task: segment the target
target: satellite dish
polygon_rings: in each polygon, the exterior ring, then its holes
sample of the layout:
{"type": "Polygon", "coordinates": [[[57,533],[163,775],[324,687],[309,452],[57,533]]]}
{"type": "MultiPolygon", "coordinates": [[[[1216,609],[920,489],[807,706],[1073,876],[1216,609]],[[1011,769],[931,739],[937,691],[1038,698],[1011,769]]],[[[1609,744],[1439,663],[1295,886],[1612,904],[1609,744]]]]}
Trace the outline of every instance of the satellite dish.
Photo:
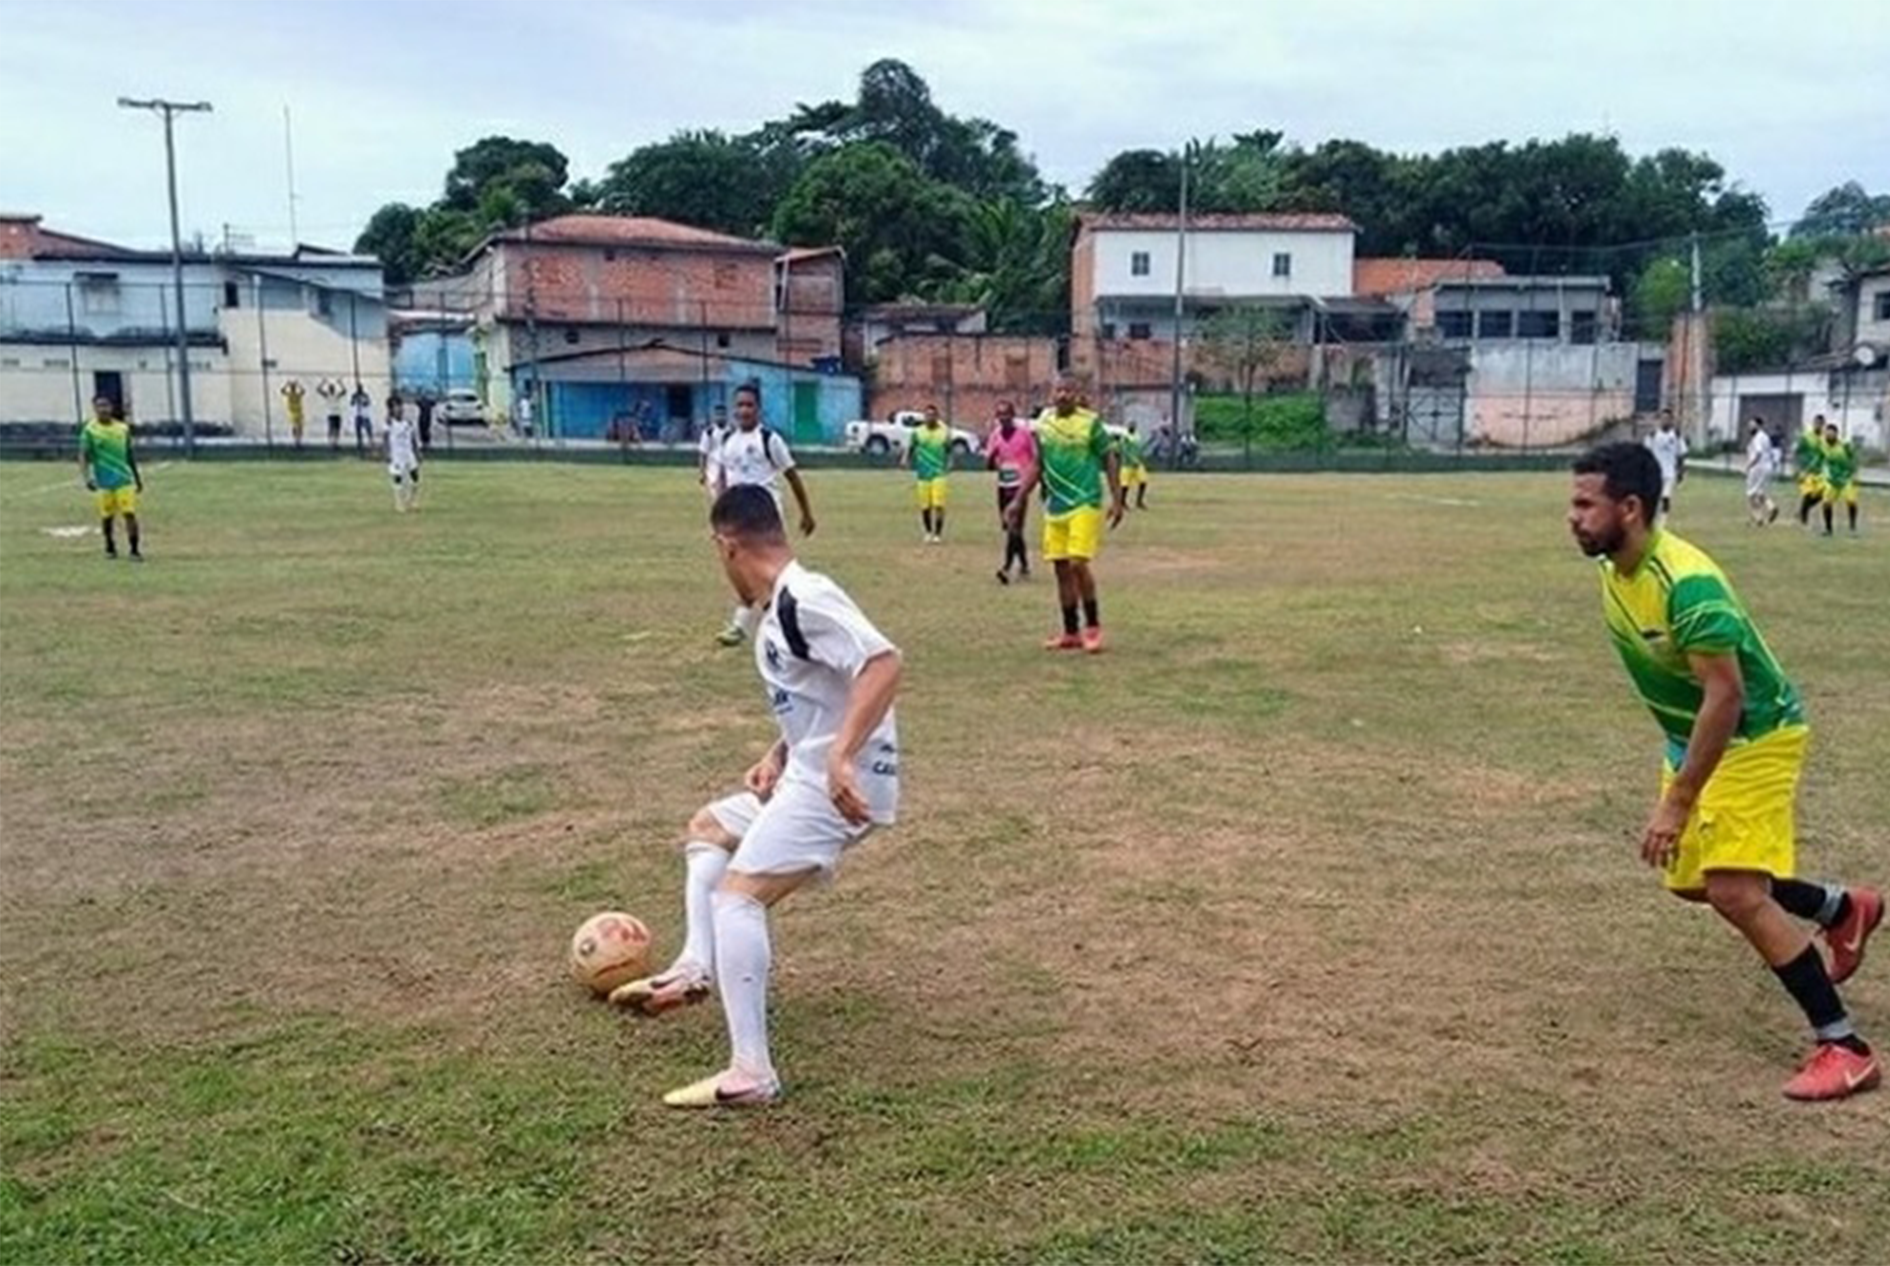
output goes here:
{"type": "Polygon", "coordinates": [[[1878,360],[1878,354],[1875,348],[1868,344],[1859,343],[1853,350],[1853,359],[1858,366],[1867,369],[1873,366],[1878,360]]]}

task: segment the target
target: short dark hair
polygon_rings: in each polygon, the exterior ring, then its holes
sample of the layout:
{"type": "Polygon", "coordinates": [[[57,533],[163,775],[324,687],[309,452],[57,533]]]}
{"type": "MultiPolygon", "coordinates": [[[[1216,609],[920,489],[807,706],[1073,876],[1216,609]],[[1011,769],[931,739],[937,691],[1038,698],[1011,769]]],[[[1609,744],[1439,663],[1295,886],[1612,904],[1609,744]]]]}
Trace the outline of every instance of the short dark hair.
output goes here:
{"type": "Polygon", "coordinates": [[[1640,499],[1645,521],[1651,525],[1659,508],[1664,481],[1659,462],[1644,445],[1631,442],[1615,442],[1595,447],[1577,459],[1572,468],[1575,475],[1601,475],[1605,494],[1612,500],[1620,502],[1631,496],[1640,499]]]}
{"type": "Polygon", "coordinates": [[[758,380],[750,378],[737,385],[732,394],[738,396],[745,394],[751,395],[758,405],[761,401],[762,395],[761,386],[758,380]]]}
{"type": "Polygon", "coordinates": [[[765,541],[785,541],[785,530],[775,498],[765,487],[758,485],[736,485],[726,489],[717,498],[711,510],[710,521],[714,532],[744,540],[765,541]]]}

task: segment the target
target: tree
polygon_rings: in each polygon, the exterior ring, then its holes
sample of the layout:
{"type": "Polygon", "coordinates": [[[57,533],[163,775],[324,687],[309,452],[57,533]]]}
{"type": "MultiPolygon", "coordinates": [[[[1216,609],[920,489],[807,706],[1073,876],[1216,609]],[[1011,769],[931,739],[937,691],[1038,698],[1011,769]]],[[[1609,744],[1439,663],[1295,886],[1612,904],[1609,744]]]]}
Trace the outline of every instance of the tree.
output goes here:
{"type": "Polygon", "coordinates": [[[610,166],[598,189],[600,207],[608,213],[654,216],[740,236],[755,237],[764,232],[787,185],[776,186],[776,178],[758,147],[748,138],[732,139],[716,131],[680,132],[665,142],[641,147],[610,166]]]}
{"type": "Polygon", "coordinates": [[[425,260],[418,248],[416,237],[423,213],[410,205],[396,202],[383,205],[372,217],[353,245],[354,253],[376,257],[382,262],[386,284],[393,286],[406,285],[424,273],[425,260]]]}
{"type": "Polygon", "coordinates": [[[1153,149],[1123,151],[1112,157],[1090,182],[1086,192],[1087,203],[1098,210],[1117,213],[1172,213],[1177,209],[1180,195],[1180,162],[1178,156],[1153,149]]]}
{"type": "Polygon", "coordinates": [[[792,245],[840,244],[847,252],[849,299],[870,303],[926,296],[953,279],[963,255],[963,238],[973,203],[961,192],[928,179],[912,160],[885,141],[846,145],[813,161],[776,209],[773,228],[777,239],[792,245]]]}
{"type": "Polygon", "coordinates": [[[1676,315],[1689,307],[1691,300],[1691,270],[1688,264],[1677,258],[1664,258],[1651,263],[1636,281],[1630,300],[1639,339],[1652,341],[1665,340],[1676,315]]]}
{"type": "Polygon", "coordinates": [[[1790,230],[1790,237],[1827,237],[1864,235],[1880,225],[1890,224],[1890,194],[1871,196],[1858,181],[1852,180],[1828,190],[1813,200],[1790,230]]]}
{"type": "Polygon", "coordinates": [[[985,307],[993,332],[1055,334],[1066,328],[1069,309],[1069,246],[1074,225],[1074,210],[1067,202],[1056,202],[1039,210],[1009,199],[974,204],[966,222],[964,272],[937,292],[940,299],[985,307]]]}
{"type": "Polygon", "coordinates": [[[1268,381],[1290,340],[1291,332],[1287,318],[1276,309],[1256,304],[1242,304],[1224,308],[1202,324],[1197,338],[1204,361],[1229,376],[1242,398],[1242,437],[1250,456],[1255,429],[1254,397],[1256,388],[1268,381]]]}
{"type": "Polygon", "coordinates": [[[502,136],[489,136],[458,152],[444,182],[443,205],[455,210],[473,212],[492,189],[501,187],[515,196],[533,218],[557,214],[569,208],[561,193],[569,177],[566,155],[549,143],[524,141],[502,136]]]}

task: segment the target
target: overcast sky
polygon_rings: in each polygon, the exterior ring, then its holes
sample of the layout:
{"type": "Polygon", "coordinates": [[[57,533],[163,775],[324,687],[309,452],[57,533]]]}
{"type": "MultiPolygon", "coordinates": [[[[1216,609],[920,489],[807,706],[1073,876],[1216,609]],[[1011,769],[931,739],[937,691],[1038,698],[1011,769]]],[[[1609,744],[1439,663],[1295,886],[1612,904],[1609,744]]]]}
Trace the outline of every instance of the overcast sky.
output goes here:
{"type": "Polygon", "coordinates": [[[1709,151],[1785,220],[1826,187],[1854,177],[1876,192],[1890,190],[1890,0],[1592,0],[1582,5],[1521,0],[1246,0],[259,0],[0,0],[0,210],[40,212],[52,226],[137,246],[167,245],[161,130],[156,118],[117,109],[118,95],[211,100],[216,113],[179,120],[183,222],[214,237],[227,222],[266,246],[289,239],[283,108],[291,109],[301,239],[345,247],[380,203],[431,201],[454,150],[492,132],[553,141],[572,158],[573,176],[599,176],[612,159],[681,128],[747,129],[800,103],[850,97],[860,68],[885,55],[909,61],[948,112],[985,115],[1016,131],[1048,177],[1078,190],[1112,153],[1267,126],[1305,145],[1342,135],[1400,151],[1605,129],[1636,154],[1672,144],[1709,151]]]}

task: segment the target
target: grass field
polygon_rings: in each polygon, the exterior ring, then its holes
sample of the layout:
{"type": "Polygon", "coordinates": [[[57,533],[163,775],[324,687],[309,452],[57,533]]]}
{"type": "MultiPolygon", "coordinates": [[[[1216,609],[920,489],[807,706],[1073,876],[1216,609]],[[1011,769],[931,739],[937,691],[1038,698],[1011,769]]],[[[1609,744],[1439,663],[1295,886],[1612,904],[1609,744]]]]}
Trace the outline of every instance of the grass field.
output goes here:
{"type": "MultiPolygon", "coordinates": [[[[719,1066],[719,1012],[632,1023],[563,979],[566,938],[586,914],[623,906],[678,942],[676,833],[771,737],[750,660],[710,645],[729,604],[687,472],[491,465],[430,467],[424,512],[396,518],[377,467],[209,465],[152,472],[145,567],[96,558],[97,541],[46,534],[89,517],[63,466],[0,465],[0,1260],[8,1262],[513,1262],[1878,1261],[1890,1250],[1890,1093],[1813,1109],[1777,1097],[1804,1035],[1772,977],[1713,919],[1661,897],[1631,850],[1651,800],[1658,744],[1603,635],[1596,581],[1565,536],[1563,476],[1161,478],[1099,564],[1114,649],[1101,659],[1046,657],[1050,586],[999,588],[983,481],[960,477],[950,544],[924,548],[899,475],[820,472],[811,481],[822,525],[804,556],[840,578],[906,650],[904,822],[851,857],[836,888],[793,900],[777,919],[776,1045],[791,1097],[774,1112],[712,1119],[666,1113],[659,1092],[719,1066]]],[[[1686,485],[1679,525],[1724,561],[1811,702],[1818,738],[1800,806],[1806,873],[1890,879],[1890,536],[1828,542],[1742,526],[1738,487],[1701,478],[1686,485]]],[[[1848,995],[1864,1026],[1890,1037],[1890,962],[1869,964],[1848,995]]]]}

